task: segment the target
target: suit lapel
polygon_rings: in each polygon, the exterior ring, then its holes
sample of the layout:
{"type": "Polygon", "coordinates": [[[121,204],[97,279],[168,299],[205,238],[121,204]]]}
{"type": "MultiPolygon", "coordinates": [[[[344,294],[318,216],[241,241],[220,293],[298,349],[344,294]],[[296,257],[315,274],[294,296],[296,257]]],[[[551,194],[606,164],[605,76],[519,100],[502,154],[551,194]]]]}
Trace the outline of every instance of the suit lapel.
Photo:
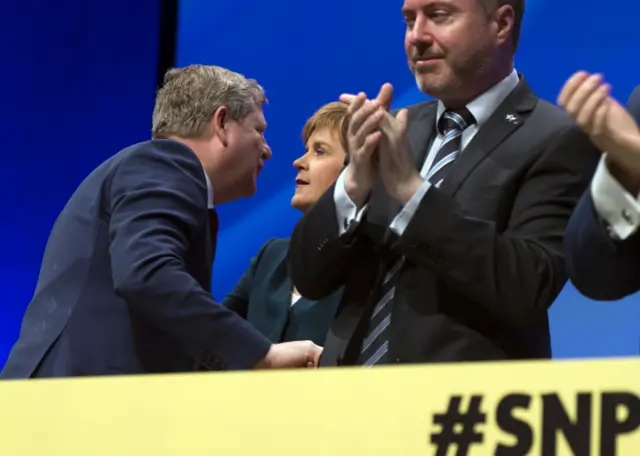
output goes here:
{"type": "MultiPolygon", "coordinates": [[[[212,265],[215,259],[215,239],[212,239],[211,233],[209,229],[208,230],[207,228],[206,237],[206,253],[207,261],[208,265],[212,265]]],[[[208,224],[207,227],[208,228],[208,224]]]]}
{"type": "MultiPolygon", "coordinates": [[[[273,260],[277,266],[270,275],[268,285],[269,294],[266,298],[268,301],[268,312],[273,320],[271,323],[273,326],[273,334],[278,340],[282,340],[287,326],[289,311],[291,306],[292,298],[293,284],[288,272],[286,261],[287,249],[283,249],[273,260]]],[[[304,298],[301,297],[296,305],[304,298]]]]}
{"type": "Polygon", "coordinates": [[[208,218],[205,227],[205,255],[207,271],[207,275],[206,275],[209,279],[208,285],[209,290],[211,290],[211,283],[213,272],[213,268],[215,259],[216,243],[217,239],[213,238],[208,218]]]}
{"type": "MultiPolygon", "coordinates": [[[[420,172],[428,155],[430,147],[436,134],[435,124],[437,115],[437,102],[430,102],[424,104],[419,111],[414,114],[415,118],[411,119],[407,132],[407,138],[411,151],[416,169],[420,172]]],[[[390,197],[389,212],[389,225],[402,208],[402,204],[390,197]]]]}
{"type": "Polygon", "coordinates": [[[430,146],[435,133],[435,125],[437,113],[437,102],[430,102],[424,104],[416,114],[414,119],[410,119],[410,124],[407,133],[407,138],[410,145],[411,151],[416,166],[420,171],[428,154],[430,146]]]}
{"type": "Polygon", "coordinates": [[[441,190],[450,196],[454,195],[473,170],[500,145],[503,141],[523,124],[525,120],[525,115],[534,109],[538,99],[530,89],[524,78],[520,74],[520,82],[516,87],[498,107],[485,124],[479,130],[457,159],[447,177],[444,181],[441,190]]]}

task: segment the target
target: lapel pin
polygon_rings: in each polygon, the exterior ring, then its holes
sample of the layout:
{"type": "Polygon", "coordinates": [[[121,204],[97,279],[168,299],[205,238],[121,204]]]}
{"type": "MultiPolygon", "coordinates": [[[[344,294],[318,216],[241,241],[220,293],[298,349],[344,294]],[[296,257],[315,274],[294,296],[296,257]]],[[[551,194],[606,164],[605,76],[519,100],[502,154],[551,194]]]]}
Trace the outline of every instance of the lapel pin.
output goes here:
{"type": "Polygon", "coordinates": [[[513,124],[518,124],[519,122],[519,117],[513,114],[508,114],[505,116],[505,120],[513,124]]]}

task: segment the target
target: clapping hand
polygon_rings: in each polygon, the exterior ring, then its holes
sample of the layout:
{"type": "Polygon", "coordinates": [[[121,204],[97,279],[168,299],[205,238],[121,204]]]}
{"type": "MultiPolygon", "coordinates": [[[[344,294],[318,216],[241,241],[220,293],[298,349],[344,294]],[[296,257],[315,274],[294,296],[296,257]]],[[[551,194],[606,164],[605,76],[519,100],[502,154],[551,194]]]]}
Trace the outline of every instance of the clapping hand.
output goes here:
{"type": "Polygon", "coordinates": [[[376,151],[382,135],[379,129],[380,122],[387,113],[391,103],[393,90],[391,84],[385,84],[381,89],[375,100],[368,100],[365,93],[354,95],[341,95],[340,100],[349,105],[347,113],[348,118],[347,139],[349,158],[349,163],[345,170],[345,192],[360,209],[367,199],[378,177],[379,167],[379,157],[376,151]]]}
{"type": "Polygon", "coordinates": [[[371,190],[379,173],[388,192],[403,205],[407,202],[423,182],[415,166],[406,134],[408,123],[408,110],[402,109],[394,117],[388,111],[393,97],[393,86],[387,82],[381,88],[376,100],[367,100],[364,92],[357,95],[346,94],[340,95],[340,100],[349,105],[350,118],[348,132],[350,163],[345,172],[345,189],[350,197],[359,207],[371,190]]]}
{"type": "Polygon", "coordinates": [[[610,86],[604,82],[602,75],[596,74],[591,75],[582,71],[574,74],[565,84],[558,97],[558,104],[569,113],[597,147],[608,154],[608,157],[629,172],[640,176],[640,129],[626,109],[610,96],[610,86]]]}

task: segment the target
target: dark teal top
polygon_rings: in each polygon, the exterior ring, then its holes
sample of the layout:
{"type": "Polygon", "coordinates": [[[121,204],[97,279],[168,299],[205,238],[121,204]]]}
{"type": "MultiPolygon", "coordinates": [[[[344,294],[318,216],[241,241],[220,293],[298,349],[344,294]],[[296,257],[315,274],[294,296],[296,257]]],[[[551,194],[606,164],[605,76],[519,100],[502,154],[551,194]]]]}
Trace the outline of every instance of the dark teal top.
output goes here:
{"type": "Polygon", "coordinates": [[[323,299],[315,301],[301,297],[291,306],[293,285],[288,273],[286,261],[289,239],[279,239],[273,238],[266,242],[255,257],[251,259],[249,267],[232,292],[227,295],[222,304],[242,316],[274,343],[298,340],[310,340],[319,345],[323,345],[338,307],[342,293],[340,289],[323,299]]]}

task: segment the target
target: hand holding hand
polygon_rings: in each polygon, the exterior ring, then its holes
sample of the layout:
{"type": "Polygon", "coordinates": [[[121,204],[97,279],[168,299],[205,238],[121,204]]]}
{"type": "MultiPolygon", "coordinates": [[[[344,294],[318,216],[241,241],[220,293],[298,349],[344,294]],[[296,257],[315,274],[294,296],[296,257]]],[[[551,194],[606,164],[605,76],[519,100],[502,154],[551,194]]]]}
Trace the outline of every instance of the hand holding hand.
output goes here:
{"type": "Polygon", "coordinates": [[[310,341],[295,341],[276,344],[272,345],[264,360],[255,367],[257,369],[272,369],[285,368],[308,367],[317,367],[323,348],[310,341]]]}

